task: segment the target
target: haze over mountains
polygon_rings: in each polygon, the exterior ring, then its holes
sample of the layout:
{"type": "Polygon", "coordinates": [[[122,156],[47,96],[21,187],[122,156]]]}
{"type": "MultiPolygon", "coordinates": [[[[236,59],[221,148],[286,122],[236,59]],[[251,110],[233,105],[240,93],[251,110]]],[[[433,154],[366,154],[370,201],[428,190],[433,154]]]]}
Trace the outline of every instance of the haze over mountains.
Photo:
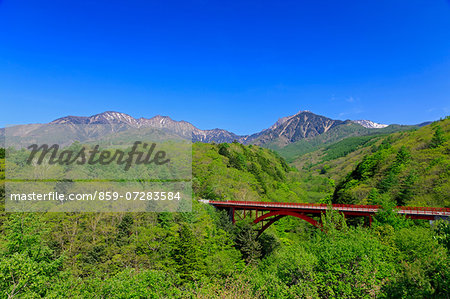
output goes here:
{"type": "MultiPolygon", "coordinates": [[[[75,126],[81,124],[86,125],[90,124],[111,125],[111,133],[120,128],[119,130],[149,128],[158,128],[163,129],[173,135],[186,139],[190,139],[194,142],[217,143],[229,143],[235,141],[245,144],[253,144],[278,149],[301,141],[321,139],[325,142],[330,140],[337,141],[349,136],[357,136],[371,134],[377,132],[389,132],[412,127],[408,126],[378,124],[369,120],[358,120],[354,121],[348,120],[336,120],[307,111],[300,111],[293,115],[281,118],[272,126],[260,132],[254,134],[241,136],[222,129],[201,130],[190,123],[186,121],[177,121],[167,116],[158,115],[151,118],[135,118],[127,114],[113,111],[107,111],[102,113],[87,117],[79,116],[68,116],[57,119],[49,123],[50,125],[57,124],[66,124],[75,126]]],[[[27,135],[37,134],[39,131],[28,130],[27,135]]],[[[102,134],[108,133],[102,130],[102,134]]]]}

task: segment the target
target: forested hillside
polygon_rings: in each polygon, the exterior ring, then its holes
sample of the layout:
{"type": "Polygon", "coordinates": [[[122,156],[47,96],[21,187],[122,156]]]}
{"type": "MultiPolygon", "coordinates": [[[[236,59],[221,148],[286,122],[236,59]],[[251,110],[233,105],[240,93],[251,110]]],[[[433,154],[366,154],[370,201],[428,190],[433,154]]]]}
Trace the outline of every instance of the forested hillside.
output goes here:
{"type": "MultiPolygon", "coordinates": [[[[330,211],[322,218],[323,230],[318,229],[299,219],[286,217],[277,222],[257,239],[254,225],[244,221],[231,225],[227,215],[197,201],[201,198],[214,199],[304,202],[320,200],[333,193],[333,179],[329,175],[334,170],[319,163],[296,171],[274,152],[255,146],[244,146],[240,144],[198,144],[193,147],[194,200],[192,213],[5,213],[2,207],[0,218],[0,298],[74,298],[158,298],[165,297],[188,298],[372,298],[376,297],[397,298],[426,297],[447,298],[450,291],[450,226],[445,222],[437,222],[431,228],[427,221],[408,221],[398,216],[387,208],[376,216],[372,227],[351,225],[341,216],[330,211]]],[[[331,164],[351,155],[357,166],[336,192],[355,192],[346,185],[362,165],[382,153],[383,161],[360,184],[378,183],[377,178],[397,165],[396,177],[402,182],[406,167],[398,165],[407,159],[407,165],[421,165],[438,158],[429,171],[433,180],[446,177],[448,172],[448,120],[411,133],[402,133],[387,137],[349,140],[316,154],[316,158],[331,164]],[[414,158],[417,153],[423,159],[414,158]]],[[[1,160],[2,187],[4,182],[4,159],[1,160]]],[[[395,184],[390,187],[384,194],[394,195],[395,184]]]]}
{"type": "Polygon", "coordinates": [[[309,201],[301,186],[296,169],[288,166],[285,160],[272,151],[256,146],[245,146],[238,143],[224,144],[208,144],[196,143],[193,149],[193,163],[194,191],[198,197],[208,199],[221,199],[251,201],[273,201],[294,202],[309,201]]]}
{"type": "Polygon", "coordinates": [[[450,119],[447,118],[424,127],[410,131],[379,135],[356,136],[347,138],[306,154],[292,162],[299,170],[302,181],[314,180],[325,189],[329,184],[324,181],[320,184],[320,179],[328,178],[336,185],[336,189],[322,193],[322,198],[329,196],[336,203],[372,204],[379,203],[385,199],[394,200],[396,204],[403,205],[448,207],[450,203],[449,176],[449,127],[450,119]]]}
{"type": "Polygon", "coordinates": [[[397,205],[427,206],[450,207],[450,118],[434,123],[413,132],[398,133],[390,135],[383,139],[381,143],[370,146],[370,151],[347,177],[337,185],[333,198],[335,203],[357,203],[380,204],[385,198],[394,200],[397,205]]]}
{"type": "Polygon", "coordinates": [[[329,130],[329,131],[313,137],[302,139],[296,142],[280,148],[275,142],[267,145],[267,147],[275,150],[289,162],[293,162],[297,160],[301,160],[305,154],[321,149],[327,149],[327,146],[333,145],[335,143],[348,138],[353,137],[364,136],[365,139],[385,135],[396,132],[411,130],[419,127],[415,126],[391,125],[384,128],[366,128],[358,124],[351,122],[344,122],[344,123],[329,130]]]}

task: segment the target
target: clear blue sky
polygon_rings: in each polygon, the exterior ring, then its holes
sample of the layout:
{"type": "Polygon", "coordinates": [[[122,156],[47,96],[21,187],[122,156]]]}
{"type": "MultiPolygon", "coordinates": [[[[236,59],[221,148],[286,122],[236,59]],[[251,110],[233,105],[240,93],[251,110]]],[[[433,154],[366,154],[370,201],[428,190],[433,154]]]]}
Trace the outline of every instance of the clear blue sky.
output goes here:
{"type": "Polygon", "coordinates": [[[199,1],[114,0],[50,1],[0,0],[0,98],[2,109],[0,125],[49,121],[67,115],[90,115],[109,110],[124,112],[136,117],[150,117],[157,114],[168,115],[177,120],[187,120],[202,129],[219,127],[241,134],[252,133],[270,126],[280,117],[293,114],[300,110],[307,110],[336,119],[368,119],[379,122],[413,124],[450,115],[450,2],[446,0],[402,1],[398,0],[347,1],[343,0],[275,1],[199,1]]]}

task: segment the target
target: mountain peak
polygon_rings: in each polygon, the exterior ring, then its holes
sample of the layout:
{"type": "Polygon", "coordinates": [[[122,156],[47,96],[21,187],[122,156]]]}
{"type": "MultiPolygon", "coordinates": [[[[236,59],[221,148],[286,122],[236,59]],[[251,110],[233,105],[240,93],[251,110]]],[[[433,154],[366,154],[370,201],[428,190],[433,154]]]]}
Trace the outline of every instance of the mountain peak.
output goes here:
{"type": "Polygon", "coordinates": [[[269,130],[272,130],[276,128],[284,123],[289,120],[301,114],[308,113],[314,114],[311,111],[307,110],[299,110],[297,113],[289,116],[283,117],[278,119],[276,123],[269,128],[269,130]]]}
{"type": "Polygon", "coordinates": [[[106,111],[92,116],[97,116],[120,117],[131,117],[131,116],[125,113],[114,111],[106,111]]]}
{"type": "Polygon", "coordinates": [[[313,137],[324,133],[336,126],[343,124],[344,122],[340,120],[334,120],[327,117],[315,114],[308,110],[300,111],[293,115],[281,118],[273,125],[268,129],[256,134],[251,135],[246,139],[246,143],[254,143],[258,145],[267,144],[275,140],[276,140],[279,146],[284,146],[302,139],[313,137]]]}
{"type": "Polygon", "coordinates": [[[81,116],[68,116],[57,119],[51,122],[51,124],[64,124],[68,123],[77,124],[101,124],[122,123],[126,123],[133,126],[136,126],[136,120],[131,116],[127,114],[114,111],[106,111],[104,112],[87,117],[81,116]]]}

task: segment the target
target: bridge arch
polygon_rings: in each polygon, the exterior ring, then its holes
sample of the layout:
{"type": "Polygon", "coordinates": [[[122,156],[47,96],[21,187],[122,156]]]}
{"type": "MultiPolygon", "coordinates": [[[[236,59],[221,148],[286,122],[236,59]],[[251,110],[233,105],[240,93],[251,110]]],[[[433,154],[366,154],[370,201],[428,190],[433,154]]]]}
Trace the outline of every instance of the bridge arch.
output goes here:
{"type": "Polygon", "coordinates": [[[255,224],[267,219],[267,218],[272,217],[266,224],[262,226],[261,230],[259,230],[258,235],[259,236],[260,235],[269,227],[275,222],[282,218],[286,216],[291,216],[302,219],[308,222],[316,227],[320,228],[321,226],[319,222],[308,216],[301,213],[296,212],[292,211],[281,210],[279,211],[272,211],[256,218],[253,222],[255,224]]]}

